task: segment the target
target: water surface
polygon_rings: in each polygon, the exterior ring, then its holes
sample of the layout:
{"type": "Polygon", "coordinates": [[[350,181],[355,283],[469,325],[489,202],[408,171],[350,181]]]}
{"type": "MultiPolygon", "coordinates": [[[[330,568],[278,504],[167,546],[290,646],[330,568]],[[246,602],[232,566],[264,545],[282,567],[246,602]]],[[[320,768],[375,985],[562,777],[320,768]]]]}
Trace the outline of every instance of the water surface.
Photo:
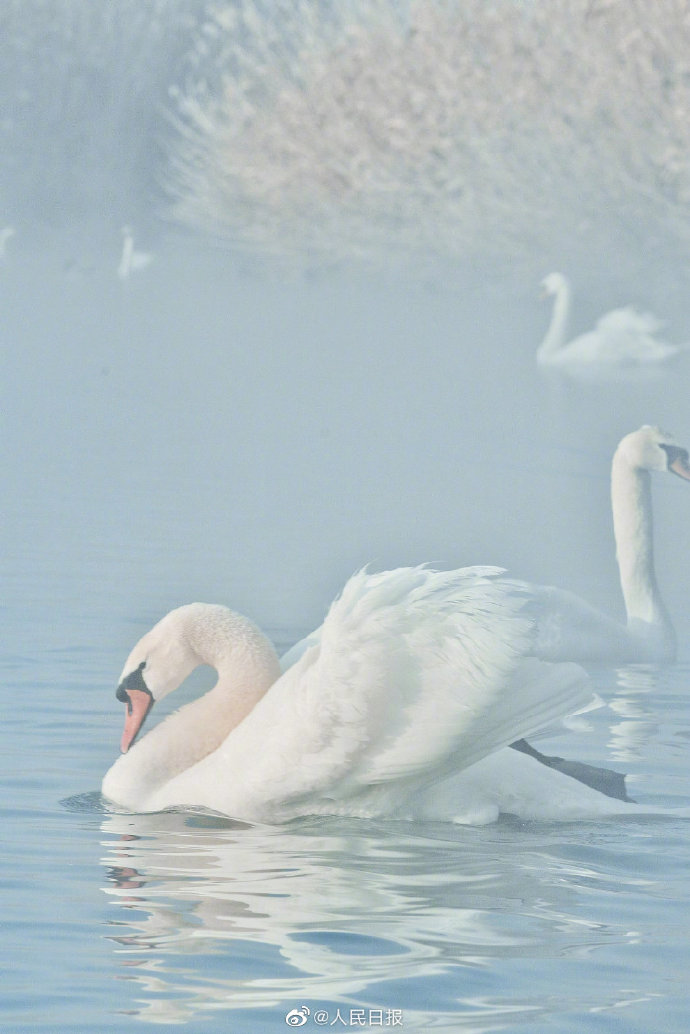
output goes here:
{"type": "MultiPolygon", "coordinates": [[[[281,828],[252,827],[198,815],[116,816],[102,811],[96,792],[117,751],[122,715],[113,692],[130,645],[167,609],[195,599],[222,602],[248,613],[284,648],[315,624],[347,575],[361,565],[500,563],[520,575],[571,587],[614,614],[620,611],[608,507],[608,457],[619,436],[645,421],[658,420],[687,442],[687,368],[645,383],[553,384],[538,378],[532,358],[545,316],[531,290],[400,290],[335,276],[319,281],[241,275],[229,257],[172,238],[163,243],[145,279],[122,288],[105,256],[95,271],[65,271],[58,248],[21,250],[0,283],[10,349],[4,413],[5,750],[2,754],[6,847],[0,869],[6,887],[3,1006],[7,1030],[138,1031],[155,1022],[194,1030],[280,1031],[290,1010],[310,1009],[306,1031],[340,1016],[418,1031],[571,1030],[682,1031],[687,1028],[689,824],[666,819],[570,824],[523,824],[507,819],[485,829],[313,819],[281,828]]],[[[681,481],[660,477],[654,483],[659,581],[679,632],[681,661],[678,667],[602,669],[593,678],[609,708],[589,715],[579,728],[546,740],[543,749],[630,772],[633,797],[670,806],[687,805],[688,691],[686,528],[690,499],[681,481]]]]}

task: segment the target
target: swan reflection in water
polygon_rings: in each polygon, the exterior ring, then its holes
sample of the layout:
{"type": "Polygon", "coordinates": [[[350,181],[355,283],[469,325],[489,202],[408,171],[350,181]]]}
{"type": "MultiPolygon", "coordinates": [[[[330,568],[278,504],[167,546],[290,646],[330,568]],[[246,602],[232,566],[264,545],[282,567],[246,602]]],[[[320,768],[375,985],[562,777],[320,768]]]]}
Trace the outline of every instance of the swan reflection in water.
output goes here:
{"type": "Polygon", "coordinates": [[[670,667],[647,665],[631,665],[615,670],[615,685],[601,691],[609,698],[609,714],[614,717],[609,723],[607,746],[601,748],[613,762],[635,773],[632,780],[631,793],[634,798],[638,786],[651,793],[666,793],[670,799],[687,794],[687,745],[690,738],[687,704],[687,689],[690,682],[690,669],[686,663],[670,667]]]}
{"type": "MultiPolygon", "coordinates": [[[[421,848],[411,836],[394,837],[354,832],[327,833],[322,823],[299,831],[249,826],[210,816],[169,812],[148,816],[110,816],[102,828],[112,837],[105,861],[110,885],[106,889],[121,910],[110,935],[123,966],[137,960],[136,974],[126,974],[158,999],[141,1004],[144,1016],[161,1018],[160,992],[166,990],[173,996],[166,1006],[177,1020],[213,1003],[234,1007],[277,1008],[299,996],[320,1001],[354,995],[376,979],[399,980],[442,972],[445,957],[444,926],[448,926],[447,894],[464,881],[451,873],[415,871],[415,859],[421,848]],[[222,954],[228,959],[225,978],[208,979],[206,966],[195,968],[192,956],[222,954]],[[186,965],[170,965],[169,955],[186,956],[186,965]]],[[[453,945],[460,939],[474,951],[505,937],[482,921],[479,910],[466,908],[453,917],[453,945]]],[[[468,867],[464,878],[482,887],[493,879],[468,867]]],[[[441,868],[449,847],[441,842],[433,852],[441,868]]]]}
{"type": "Polygon", "coordinates": [[[659,728],[650,700],[659,689],[664,677],[664,670],[652,665],[629,665],[616,670],[613,694],[609,700],[609,709],[619,719],[611,722],[608,743],[609,756],[616,761],[622,762],[639,761],[647,756],[645,748],[657,735],[659,728]]]}
{"type": "MultiPolygon", "coordinates": [[[[486,973],[498,959],[557,957],[566,952],[589,951],[604,927],[584,905],[578,888],[592,882],[591,867],[562,856],[564,828],[555,839],[547,826],[523,827],[509,820],[483,829],[457,829],[430,823],[417,828],[404,823],[319,819],[281,828],[250,826],[206,814],[168,812],[152,815],[107,815],[102,825],[108,881],[105,890],[113,904],[106,935],[113,943],[118,979],[133,982],[128,1011],[147,1022],[184,1023],[202,1010],[267,1010],[282,1023],[288,1010],[301,1002],[322,1005],[334,1015],[338,1003],[401,1008],[408,1023],[425,1023],[446,1013],[451,1030],[472,1020],[471,1030],[493,1029],[511,1019],[513,991],[487,996],[486,973]],[[521,845],[506,848],[517,835],[521,845]]],[[[606,924],[605,941],[630,936],[606,924]]],[[[524,998],[515,993],[515,1018],[524,1012],[524,998]]],[[[601,989],[591,988],[591,1004],[602,1004],[601,989]]],[[[597,873],[597,879],[613,886],[620,878],[597,873]]],[[[615,988],[606,987],[605,1003],[615,1000],[615,988]]],[[[571,834],[580,843],[580,825],[571,834]]]]}

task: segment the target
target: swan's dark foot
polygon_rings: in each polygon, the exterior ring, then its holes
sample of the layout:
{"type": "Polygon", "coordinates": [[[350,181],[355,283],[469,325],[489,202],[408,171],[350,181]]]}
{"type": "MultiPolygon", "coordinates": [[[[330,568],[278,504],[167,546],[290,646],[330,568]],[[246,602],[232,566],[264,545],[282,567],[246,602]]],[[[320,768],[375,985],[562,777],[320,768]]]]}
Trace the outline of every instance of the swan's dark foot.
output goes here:
{"type": "Polygon", "coordinates": [[[532,757],[544,765],[555,769],[600,792],[609,797],[627,802],[634,803],[633,799],[628,796],[625,784],[625,775],[606,769],[574,761],[570,761],[559,757],[544,755],[533,747],[525,740],[521,739],[513,743],[511,747],[532,757]]]}

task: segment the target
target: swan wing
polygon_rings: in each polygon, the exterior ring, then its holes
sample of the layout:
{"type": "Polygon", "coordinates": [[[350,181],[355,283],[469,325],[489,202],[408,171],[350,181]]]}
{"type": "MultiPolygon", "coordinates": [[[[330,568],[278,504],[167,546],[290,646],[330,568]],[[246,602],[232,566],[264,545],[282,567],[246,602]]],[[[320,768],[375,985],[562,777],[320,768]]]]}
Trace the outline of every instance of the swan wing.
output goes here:
{"type": "Polygon", "coordinates": [[[597,328],[575,339],[553,358],[552,365],[563,366],[586,366],[633,367],[641,364],[662,362],[671,358],[683,350],[681,346],[670,344],[656,339],[648,335],[629,333],[617,328],[597,328]]]}
{"type": "Polygon", "coordinates": [[[633,307],[624,307],[607,312],[600,317],[596,324],[596,329],[601,332],[626,335],[639,335],[643,336],[652,335],[662,330],[666,324],[652,313],[639,311],[633,307]]]}
{"type": "Polygon", "coordinates": [[[655,336],[665,325],[651,313],[638,311],[633,308],[622,308],[610,312],[601,317],[597,324],[595,333],[601,338],[601,360],[620,363],[649,363],[662,362],[671,358],[683,350],[681,346],[660,340],[655,336]]]}
{"type": "Polygon", "coordinates": [[[573,664],[554,665],[529,656],[535,629],[525,607],[528,595],[523,588],[506,580],[499,569],[474,567],[445,573],[422,568],[404,568],[376,576],[362,571],[349,580],[317,635],[225,744],[230,749],[233,739],[250,761],[257,787],[272,786],[283,798],[316,793],[343,798],[377,784],[408,780],[413,785],[468,766],[495,750],[586,704],[591,696],[583,670],[573,664]]]}
{"type": "Polygon", "coordinates": [[[296,643],[280,657],[280,663],[282,671],[285,672],[300,660],[307,650],[320,643],[322,628],[323,626],[320,627],[296,643]]]}

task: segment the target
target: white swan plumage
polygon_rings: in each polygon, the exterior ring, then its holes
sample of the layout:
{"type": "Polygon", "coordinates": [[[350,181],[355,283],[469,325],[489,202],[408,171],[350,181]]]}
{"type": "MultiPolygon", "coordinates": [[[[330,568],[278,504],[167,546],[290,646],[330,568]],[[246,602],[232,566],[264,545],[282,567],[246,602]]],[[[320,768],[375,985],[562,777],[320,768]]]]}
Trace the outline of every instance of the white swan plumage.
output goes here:
{"type": "Polygon", "coordinates": [[[617,562],[626,615],[624,624],[602,613],[575,594],[550,586],[529,585],[537,628],[536,654],[544,659],[638,663],[674,661],[676,654],[676,635],[658,587],[654,559],[651,472],[666,471],[690,481],[688,453],[673,437],[654,426],[645,425],[623,437],[614,453],[611,470],[611,499],[617,562]]]}
{"type": "Polygon", "coordinates": [[[554,298],[552,317],[546,334],[537,351],[537,364],[564,370],[592,367],[613,368],[628,368],[664,363],[687,350],[687,346],[667,343],[656,336],[664,325],[651,313],[641,312],[630,306],[613,310],[601,316],[593,329],[569,341],[567,337],[571,305],[571,288],[568,280],[562,273],[554,272],[546,276],[541,284],[543,294],[554,298]]]}
{"type": "Polygon", "coordinates": [[[349,579],[313,640],[304,641],[284,674],[272,645],[252,622],[220,605],[190,604],[168,613],[133,649],[124,667],[117,694],[127,707],[121,755],[103,778],[102,794],[117,807],[136,813],[201,806],[246,821],[281,822],[303,815],[330,814],[487,822],[504,810],[527,817],[567,818],[629,813],[638,807],[605,795],[507,745],[590,703],[592,695],[585,673],[577,664],[544,662],[531,655],[536,628],[528,610],[529,594],[494,568],[469,568],[448,572],[405,567],[375,575],[362,571],[349,579]],[[208,693],[172,714],[141,739],[134,741],[152,704],[174,690],[195,667],[204,662],[216,668],[219,680],[208,693]]]}

